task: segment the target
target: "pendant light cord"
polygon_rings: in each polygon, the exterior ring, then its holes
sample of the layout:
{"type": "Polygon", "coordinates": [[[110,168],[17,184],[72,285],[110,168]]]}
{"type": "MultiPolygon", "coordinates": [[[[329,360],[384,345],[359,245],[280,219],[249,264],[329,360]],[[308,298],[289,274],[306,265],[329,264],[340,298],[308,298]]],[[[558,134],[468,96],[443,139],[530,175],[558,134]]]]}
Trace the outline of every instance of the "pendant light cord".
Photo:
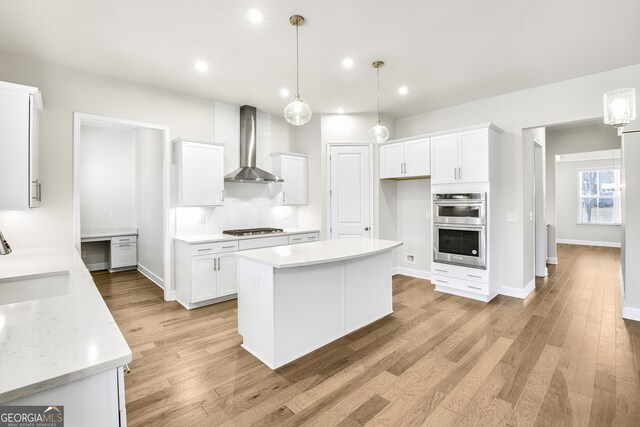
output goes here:
{"type": "Polygon", "coordinates": [[[298,31],[299,25],[296,25],[296,98],[299,98],[299,40],[298,31]]]}
{"type": "Polygon", "coordinates": [[[376,68],[377,72],[377,120],[379,124],[380,122],[380,86],[379,71],[379,67],[376,68]]]}

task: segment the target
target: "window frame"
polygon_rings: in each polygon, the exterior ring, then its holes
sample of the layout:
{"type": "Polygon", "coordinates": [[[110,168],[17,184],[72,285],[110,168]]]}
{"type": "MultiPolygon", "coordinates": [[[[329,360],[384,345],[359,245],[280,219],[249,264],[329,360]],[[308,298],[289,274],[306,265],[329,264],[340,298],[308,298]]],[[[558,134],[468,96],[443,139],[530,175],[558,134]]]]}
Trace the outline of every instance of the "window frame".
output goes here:
{"type": "Polygon", "coordinates": [[[621,220],[616,222],[600,222],[598,217],[598,221],[593,221],[593,216],[591,222],[582,221],[582,217],[583,199],[596,199],[596,208],[600,199],[612,199],[614,208],[616,204],[621,208],[621,190],[617,191],[618,195],[604,196],[600,196],[600,184],[599,180],[601,171],[610,171],[617,172],[618,178],[616,184],[620,187],[621,175],[621,169],[619,165],[613,166],[602,166],[582,168],[577,168],[577,225],[613,226],[621,226],[621,220]],[[597,172],[597,186],[598,194],[592,195],[583,195],[582,188],[582,172],[597,172]]]}

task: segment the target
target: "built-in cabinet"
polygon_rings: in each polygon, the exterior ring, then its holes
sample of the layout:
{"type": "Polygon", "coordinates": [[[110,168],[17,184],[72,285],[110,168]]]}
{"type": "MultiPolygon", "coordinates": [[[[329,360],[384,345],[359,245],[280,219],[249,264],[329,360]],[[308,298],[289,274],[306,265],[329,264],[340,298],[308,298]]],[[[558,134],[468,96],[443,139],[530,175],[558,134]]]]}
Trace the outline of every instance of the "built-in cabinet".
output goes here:
{"type": "Polygon", "coordinates": [[[272,154],[272,170],[274,174],[280,177],[285,181],[282,183],[281,202],[282,205],[306,205],[308,202],[308,160],[307,155],[303,154],[278,152],[272,154]]]}
{"type": "Polygon", "coordinates": [[[177,184],[178,204],[185,207],[190,206],[222,206],[224,202],[224,144],[187,138],[178,138],[174,141],[174,153],[177,169],[177,184]]]}
{"type": "Polygon", "coordinates": [[[423,178],[431,175],[430,144],[430,139],[427,137],[404,139],[400,141],[391,141],[380,146],[380,157],[379,170],[381,179],[398,179],[423,178]]]}
{"type": "Polygon", "coordinates": [[[431,137],[431,149],[432,171],[431,176],[432,184],[442,184],[461,183],[484,182],[489,181],[489,151],[490,127],[470,130],[435,136],[431,137]]]}
{"type": "Polygon", "coordinates": [[[137,235],[130,235],[128,236],[123,236],[111,237],[110,245],[111,243],[109,269],[111,271],[121,271],[127,269],[136,269],[138,264],[137,249],[137,235]]]}
{"type": "Polygon", "coordinates": [[[4,82],[0,82],[0,158],[2,162],[0,169],[0,209],[25,209],[37,207],[42,199],[42,190],[39,172],[39,126],[38,115],[42,108],[40,91],[36,88],[4,82]]]}
{"type": "Polygon", "coordinates": [[[257,237],[201,243],[176,239],[175,244],[175,281],[178,301],[185,307],[190,309],[227,300],[235,297],[237,293],[237,270],[235,253],[238,251],[310,242],[319,240],[319,232],[311,232],[262,237],[257,237]]]}
{"type": "Polygon", "coordinates": [[[37,405],[48,406],[53,404],[64,407],[64,424],[70,426],[85,426],[100,427],[127,426],[127,421],[125,401],[124,366],[111,369],[32,394],[3,404],[14,406],[28,406],[37,405]]]}

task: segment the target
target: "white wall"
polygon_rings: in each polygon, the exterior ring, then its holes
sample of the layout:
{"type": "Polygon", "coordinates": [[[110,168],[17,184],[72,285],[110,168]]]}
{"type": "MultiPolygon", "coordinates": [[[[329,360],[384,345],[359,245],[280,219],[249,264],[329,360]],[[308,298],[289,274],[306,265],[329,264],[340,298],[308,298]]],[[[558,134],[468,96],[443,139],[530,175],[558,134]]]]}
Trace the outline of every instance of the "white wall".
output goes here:
{"type": "MultiPolygon", "coordinates": [[[[640,193],[636,186],[640,181],[640,131],[623,134],[622,151],[622,173],[623,177],[622,188],[623,211],[622,216],[622,272],[623,316],[635,320],[640,320],[640,262],[640,216],[640,193]]],[[[640,126],[628,126],[629,130],[640,128],[640,126]]]]}
{"type": "MultiPolygon", "coordinates": [[[[640,87],[640,64],[628,67],[524,90],[412,116],[396,120],[396,137],[404,137],[481,123],[492,122],[505,131],[502,175],[509,178],[503,187],[505,212],[517,213],[517,221],[512,223],[502,222],[504,232],[502,236],[504,275],[504,286],[523,287],[534,277],[524,277],[524,245],[532,246],[533,234],[524,235],[523,215],[524,211],[523,200],[532,198],[530,186],[525,187],[522,166],[524,160],[522,138],[523,129],[595,118],[603,116],[602,97],[609,90],[626,87],[640,87]]],[[[526,262],[530,262],[528,255],[526,262]]]]}
{"type": "Polygon", "coordinates": [[[617,135],[617,131],[599,120],[590,120],[590,121],[547,127],[546,132],[546,215],[549,226],[548,258],[557,258],[557,217],[561,214],[556,205],[557,198],[556,191],[556,175],[555,161],[556,155],[614,149],[619,149],[621,145],[621,139],[617,135]]]}
{"type": "Polygon", "coordinates": [[[609,158],[600,160],[556,162],[556,179],[557,235],[557,240],[581,241],[594,242],[594,244],[619,245],[621,241],[621,234],[620,225],[578,224],[579,208],[579,196],[578,192],[579,186],[578,173],[580,169],[616,167],[620,167],[620,160],[609,158]]]}
{"type": "Polygon", "coordinates": [[[0,80],[39,87],[43,93],[44,109],[40,117],[41,164],[40,169],[43,191],[43,201],[39,208],[26,211],[0,211],[0,228],[14,248],[37,246],[73,244],[72,211],[72,184],[73,112],[82,112],[170,126],[172,136],[187,135],[198,138],[213,139],[213,101],[90,73],[10,55],[0,54],[0,80]]]}
{"type": "Polygon", "coordinates": [[[80,165],[81,223],[82,230],[134,227],[136,222],[136,176],[135,172],[136,152],[134,141],[134,132],[130,129],[113,129],[104,127],[82,126],[83,139],[80,157],[80,165]]]}
{"type": "Polygon", "coordinates": [[[405,244],[398,249],[398,267],[415,270],[427,275],[431,270],[432,251],[431,206],[431,186],[430,179],[418,179],[414,180],[397,181],[397,239],[405,244]],[[414,263],[408,262],[406,258],[407,253],[414,256],[414,263]]]}
{"type": "Polygon", "coordinates": [[[136,226],[138,230],[138,264],[146,274],[151,273],[160,286],[164,284],[164,264],[163,255],[164,241],[163,204],[163,152],[164,146],[163,133],[158,130],[139,128],[135,132],[136,164],[134,168],[136,179],[135,199],[136,203],[136,226]]]}

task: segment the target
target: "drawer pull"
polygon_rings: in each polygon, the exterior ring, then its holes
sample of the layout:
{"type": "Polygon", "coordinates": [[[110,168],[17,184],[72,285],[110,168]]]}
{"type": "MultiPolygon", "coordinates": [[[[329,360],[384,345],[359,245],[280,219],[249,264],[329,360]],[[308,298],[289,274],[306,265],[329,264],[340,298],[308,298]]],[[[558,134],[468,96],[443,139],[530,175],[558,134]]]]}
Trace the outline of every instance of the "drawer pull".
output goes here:
{"type": "Polygon", "coordinates": [[[315,235],[314,237],[309,237],[306,239],[311,240],[315,240],[316,239],[315,235]]]}
{"type": "Polygon", "coordinates": [[[467,286],[467,287],[472,289],[479,290],[480,290],[481,292],[482,288],[474,286],[467,286]]]}
{"type": "Polygon", "coordinates": [[[204,248],[202,249],[198,249],[197,248],[198,252],[210,251],[213,249],[211,248],[204,248]]]}
{"type": "Polygon", "coordinates": [[[291,240],[295,241],[299,241],[303,239],[301,238],[294,238],[291,240]]]}
{"type": "Polygon", "coordinates": [[[476,278],[478,279],[482,279],[482,276],[474,275],[470,275],[469,273],[468,277],[476,278]]]}
{"type": "Polygon", "coordinates": [[[436,268],[435,270],[440,272],[447,273],[448,273],[448,270],[438,269],[436,268]]]}
{"type": "Polygon", "coordinates": [[[435,279],[436,283],[437,282],[448,284],[448,282],[444,280],[439,279],[435,279]]]}
{"type": "Polygon", "coordinates": [[[225,246],[223,247],[221,248],[223,249],[235,249],[235,246],[225,246]]]}

